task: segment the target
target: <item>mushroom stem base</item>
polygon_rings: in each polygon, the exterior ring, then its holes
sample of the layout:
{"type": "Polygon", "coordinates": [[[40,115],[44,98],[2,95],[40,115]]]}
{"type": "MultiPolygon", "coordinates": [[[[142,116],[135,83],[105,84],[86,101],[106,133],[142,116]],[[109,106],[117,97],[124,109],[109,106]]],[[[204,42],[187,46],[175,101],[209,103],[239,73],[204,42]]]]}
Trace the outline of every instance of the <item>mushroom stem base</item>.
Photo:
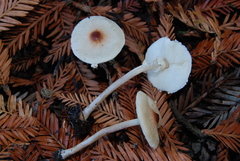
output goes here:
{"type": "Polygon", "coordinates": [[[84,109],[81,116],[80,117],[81,120],[86,120],[95,108],[110,94],[120,86],[125,83],[132,78],[137,75],[143,72],[147,72],[145,71],[156,69],[160,67],[160,65],[158,61],[156,61],[151,64],[144,63],[141,65],[133,69],[113,83],[107,88],[95,99],[91,102],[91,104],[84,109]]]}
{"type": "Polygon", "coordinates": [[[62,150],[61,149],[58,157],[62,158],[60,159],[65,159],[71,155],[75,154],[76,153],[84,148],[98,140],[100,138],[107,134],[115,132],[120,130],[123,129],[134,126],[139,125],[139,119],[134,119],[132,120],[125,121],[111,126],[110,126],[99,131],[82,142],[75,146],[69,149],[62,150]]]}

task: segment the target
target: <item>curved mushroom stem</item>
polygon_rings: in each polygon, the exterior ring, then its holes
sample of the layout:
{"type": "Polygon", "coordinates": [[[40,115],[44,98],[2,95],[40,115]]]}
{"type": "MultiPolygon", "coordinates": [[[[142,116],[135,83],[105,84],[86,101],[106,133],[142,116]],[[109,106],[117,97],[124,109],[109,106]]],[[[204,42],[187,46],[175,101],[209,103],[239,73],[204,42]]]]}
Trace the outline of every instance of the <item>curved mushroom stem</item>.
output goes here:
{"type": "Polygon", "coordinates": [[[144,63],[141,65],[133,69],[113,83],[100,94],[97,98],[93,100],[94,101],[82,111],[82,115],[80,117],[81,120],[86,120],[95,108],[110,94],[116,89],[123,84],[135,76],[143,72],[145,72],[149,70],[153,70],[155,69],[158,71],[164,69],[167,65],[165,61],[163,59],[159,58],[151,64],[144,63]]]}
{"type": "Polygon", "coordinates": [[[93,135],[77,145],[69,149],[61,150],[59,151],[58,158],[54,158],[57,159],[65,159],[71,155],[76,153],[84,148],[89,145],[93,143],[99,139],[100,138],[107,134],[115,132],[120,130],[126,128],[138,125],[140,124],[139,121],[139,119],[134,119],[132,120],[125,121],[111,126],[110,126],[99,131],[93,135]]]}

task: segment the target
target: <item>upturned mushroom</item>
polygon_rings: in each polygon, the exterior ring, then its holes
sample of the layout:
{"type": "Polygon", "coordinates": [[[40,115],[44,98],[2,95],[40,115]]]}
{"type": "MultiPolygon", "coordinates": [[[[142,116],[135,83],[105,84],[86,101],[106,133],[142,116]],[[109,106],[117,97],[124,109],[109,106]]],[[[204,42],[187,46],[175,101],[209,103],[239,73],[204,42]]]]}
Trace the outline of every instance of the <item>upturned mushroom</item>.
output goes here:
{"type": "Polygon", "coordinates": [[[84,62],[91,64],[92,68],[96,68],[100,62],[101,63],[106,62],[116,57],[121,50],[125,43],[125,38],[124,33],[120,27],[113,21],[105,17],[101,16],[92,16],[84,19],[79,22],[75,27],[72,33],[71,38],[71,47],[73,52],[75,56],[84,62]]]}
{"type": "Polygon", "coordinates": [[[140,125],[140,126],[145,137],[148,143],[152,148],[156,149],[159,144],[159,140],[158,129],[161,125],[161,116],[156,104],[154,100],[151,99],[151,98],[141,91],[140,90],[137,94],[136,99],[136,111],[138,118],[131,120],[126,121],[107,127],[99,131],[82,142],[75,146],[69,149],[56,151],[54,156],[56,160],[60,160],[65,159],[71,155],[74,154],[79,151],[98,140],[100,138],[107,134],[111,133],[130,127],[138,125],[140,125]]]}
{"type": "Polygon", "coordinates": [[[177,91],[186,85],[189,75],[191,71],[192,61],[191,56],[189,52],[186,47],[176,40],[172,42],[168,37],[163,37],[154,42],[148,49],[146,53],[144,62],[139,66],[133,69],[113,83],[100,94],[97,98],[93,100],[93,102],[82,111],[81,119],[87,119],[93,110],[110,94],[116,89],[123,84],[129,80],[133,77],[143,72],[147,72],[147,76],[152,85],[161,91],[167,91],[168,93],[172,93],[177,91]]]}

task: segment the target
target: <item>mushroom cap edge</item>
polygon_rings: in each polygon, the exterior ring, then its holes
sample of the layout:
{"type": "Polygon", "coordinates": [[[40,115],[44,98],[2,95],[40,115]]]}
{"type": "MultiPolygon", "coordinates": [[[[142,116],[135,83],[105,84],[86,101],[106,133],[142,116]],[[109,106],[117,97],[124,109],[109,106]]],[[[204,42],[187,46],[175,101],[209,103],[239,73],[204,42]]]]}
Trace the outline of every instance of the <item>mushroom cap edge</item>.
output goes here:
{"type": "Polygon", "coordinates": [[[159,140],[158,129],[160,127],[161,123],[161,116],[156,104],[156,102],[154,101],[142,91],[140,91],[137,93],[136,100],[136,110],[137,114],[140,124],[142,131],[147,141],[152,148],[156,149],[159,144],[159,140]]]}

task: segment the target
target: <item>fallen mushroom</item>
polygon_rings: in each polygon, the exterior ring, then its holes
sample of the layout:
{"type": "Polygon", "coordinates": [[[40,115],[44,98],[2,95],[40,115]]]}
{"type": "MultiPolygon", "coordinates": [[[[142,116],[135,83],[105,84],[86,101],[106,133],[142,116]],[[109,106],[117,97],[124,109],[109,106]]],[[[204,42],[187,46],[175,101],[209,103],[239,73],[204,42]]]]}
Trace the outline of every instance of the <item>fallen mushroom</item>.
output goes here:
{"type": "Polygon", "coordinates": [[[146,70],[148,79],[153,85],[154,86],[161,91],[166,91],[169,93],[173,93],[184,87],[188,81],[188,78],[191,71],[192,61],[191,56],[187,49],[187,48],[177,41],[172,41],[166,37],[160,39],[151,45],[148,49],[145,58],[144,63],[150,64],[156,60],[157,58],[158,63],[163,65],[158,68],[159,69],[151,70],[146,70]]]}
{"type": "Polygon", "coordinates": [[[168,37],[164,37],[159,39],[150,46],[147,51],[143,64],[133,69],[113,83],[107,88],[95,99],[94,99],[92,103],[84,109],[81,116],[80,116],[83,120],[88,118],[91,113],[104,99],[116,89],[123,84],[129,80],[133,77],[143,72],[147,72],[148,79],[153,85],[153,86],[157,88],[161,91],[167,91],[168,93],[172,93],[177,91],[186,85],[189,75],[191,71],[192,61],[191,56],[189,52],[186,47],[176,40],[172,42],[168,37]]]}
{"type": "Polygon", "coordinates": [[[92,68],[96,68],[100,62],[101,63],[106,62],[116,57],[121,50],[125,43],[125,38],[124,33],[120,27],[113,21],[105,17],[101,16],[92,16],[84,19],[79,22],[75,27],[72,33],[71,38],[71,47],[75,56],[84,62],[91,64],[92,68]]]}
{"type": "Polygon", "coordinates": [[[140,126],[147,141],[152,148],[156,149],[159,144],[159,140],[158,129],[160,127],[161,123],[161,116],[156,104],[154,100],[151,99],[151,98],[141,91],[140,90],[137,94],[136,99],[136,110],[138,118],[136,119],[125,121],[105,128],[99,131],[82,142],[75,146],[69,149],[61,150],[56,151],[54,154],[55,160],[60,160],[65,159],[71,155],[81,150],[87,146],[93,143],[105,135],[111,133],[130,127],[138,125],[140,125],[140,126]]]}

